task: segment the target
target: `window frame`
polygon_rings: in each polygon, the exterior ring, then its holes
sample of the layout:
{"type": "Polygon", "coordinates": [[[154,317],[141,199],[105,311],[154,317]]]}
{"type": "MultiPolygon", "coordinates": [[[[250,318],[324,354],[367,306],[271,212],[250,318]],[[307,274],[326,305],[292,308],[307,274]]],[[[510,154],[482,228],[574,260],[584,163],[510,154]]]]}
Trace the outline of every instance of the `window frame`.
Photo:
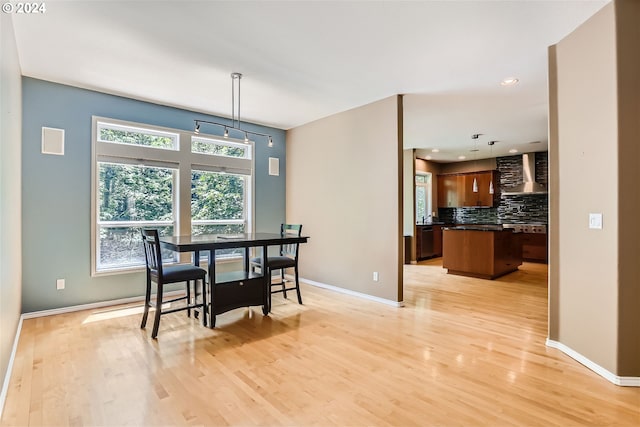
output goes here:
{"type": "Polygon", "coordinates": [[[431,218],[432,214],[433,204],[432,206],[433,194],[433,175],[431,172],[427,172],[417,171],[415,174],[414,181],[415,191],[414,189],[415,197],[415,207],[414,212],[417,222],[419,218],[418,207],[418,188],[424,188],[425,196],[425,221],[427,218],[431,218]],[[424,180],[428,180],[428,182],[418,182],[418,177],[423,177],[424,180]]]}
{"type": "MultiPolygon", "coordinates": [[[[247,176],[247,186],[245,198],[245,225],[247,232],[252,232],[255,221],[255,141],[246,142],[242,140],[184,130],[170,128],[97,116],[92,116],[91,177],[91,277],[144,271],[145,265],[98,270],[99,240],[98,208],[97,204],[99,179],[98,162],[107,162],[172,168],[178,170],[174,176],[173,211],[173,219],[174,233],[181,235],[191,235],[191,170],[198,170],[238,174],[247,176]],[[99,140],[99,129],[111,127],[120,130],[133,130],[161,136],[176,135],[176,149],[154,147],[99,140]],[[249,158],[243,158],[192,152],[192,139],[207,139],[224,144],[243,144],[249,148],[249,158]]],[[[180,262],[190,261],[191,254],[180,254],[180,262]]]]}

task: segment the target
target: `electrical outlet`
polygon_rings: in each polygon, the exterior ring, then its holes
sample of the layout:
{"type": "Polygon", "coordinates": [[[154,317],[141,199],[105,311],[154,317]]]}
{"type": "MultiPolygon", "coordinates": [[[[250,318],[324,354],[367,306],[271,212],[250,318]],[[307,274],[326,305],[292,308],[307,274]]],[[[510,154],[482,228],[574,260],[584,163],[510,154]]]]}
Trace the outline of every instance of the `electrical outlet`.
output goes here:
{"type": "Polygon", "coordinates": [[[57,279],[56,284],[56,288],[57,290],[61,290],[65,289],[65,279],[57,279]]]}
{"type": "Polygon", "coordinates": [[[373,281],[377,281],[376,282],[379,280],[379,273],[377,272],[373,272],[373,281]]]}

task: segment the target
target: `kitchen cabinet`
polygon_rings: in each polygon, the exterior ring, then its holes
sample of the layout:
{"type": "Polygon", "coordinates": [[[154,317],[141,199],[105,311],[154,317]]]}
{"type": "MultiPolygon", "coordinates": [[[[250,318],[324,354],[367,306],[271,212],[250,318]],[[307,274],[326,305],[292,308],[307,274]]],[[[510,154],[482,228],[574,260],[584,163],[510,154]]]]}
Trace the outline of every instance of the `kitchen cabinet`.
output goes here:
{"type": "Polygon", "coordinates": [[[494,191],[499,185],[498,173],[495,171],[483,171],[464,175],[463,201],[462,206],[469,207],[493,207],[496,203],[496,194],[491,194],[489,191],[492,180],[494,184],[494,191]],[[478,191],[473,193],[473,183],[476,180],[478,191]]]}
{"type": "Polygon", "coordinates": [[[438,207],[457,207],[461,204],[458,198],[458,188],[464,188],[463,179],[458,175],[438,175],[438,190],[438,207]]]}
{"type": "Polygon", "coordinates": [[[521,242],[522,240],[522,251],[523,259],[527,261],[541,262],[546,263],[548,254],[547,235],[546,233],[522,233],[521,242]]]}
{"type": "Polygon", "coordinates": [[[434,225],[433,228],[433,248],[434,256],[438,257],[442,256],[442,226],[440,225],[434,225]]]}
{"type": "Polygon", "coordinates": [[[471,173],[444,175],[438,175],[438,207],[446,208],[449,207],[494,207],[498,202],[499,175],[497,171],[483,171],[471,173]],[[475,178],[478,188],[478,192],[473,192],[473,184],[475,178]],[[494,194],[489,194],[490,183],[493,182],[494,188],[494,194]]]}

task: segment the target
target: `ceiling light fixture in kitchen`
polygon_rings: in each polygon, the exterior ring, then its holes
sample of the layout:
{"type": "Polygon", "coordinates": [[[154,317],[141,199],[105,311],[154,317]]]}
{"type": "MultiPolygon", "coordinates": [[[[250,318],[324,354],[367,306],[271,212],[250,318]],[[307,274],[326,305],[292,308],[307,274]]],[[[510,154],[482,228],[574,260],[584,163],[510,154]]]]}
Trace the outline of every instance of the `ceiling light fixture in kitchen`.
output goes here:
{"type": "Polygon", "coordinates": [[[509,77],[504,79],[500,82],[501,87],[502,86],[512,86],[516,85],[519,81],[519,79],[513,77],[509,77]]]}
{"type": "MultiPolygon", "coordinates": [[[[470,150],[475,153],[474,154],[474,167],[477,167],[476,163],[477,157],[477,152],[479,151],[477,147],[477,142],[478,138],[483,134],[473,134],[471,138],[475,141],[474,145],[474,149],[470,150]]],[[[475,175],[474,177],[472,186],[472,190],[475,194],[479,191],[478,186],[477,179],[475,175]]]]}
{"type": "Polygon", "coordinates": [[[205,120],[195,119],[194,133],[199,134],[200,130],[201,124],[208,124],[218,126],[224,129],[223,138],[229,138],[229,130],[239,131],[244,134],[244,140],[247,144],[249,141],[249,135],[253,135],[266,137],[268,142],[268,147],[273,147],[273,138],[267,134],[241,129],[240,112],[240,82],[242,77],[241,73],[235,72],[231,73],[232,85],[232,122],[231,126],[211,121],[205,120]],[[238,101],[237,110],[235,105],[236,89],[237,85],[237,93],[238,101]]]}

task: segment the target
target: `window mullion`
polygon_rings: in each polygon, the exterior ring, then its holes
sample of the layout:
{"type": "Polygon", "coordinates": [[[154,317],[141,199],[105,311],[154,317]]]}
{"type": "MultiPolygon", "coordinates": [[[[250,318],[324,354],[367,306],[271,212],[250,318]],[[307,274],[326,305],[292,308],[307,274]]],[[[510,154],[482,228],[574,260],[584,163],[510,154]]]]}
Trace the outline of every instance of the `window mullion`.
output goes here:
{"type": "MultiPolygon", "coordinates": [[[[191,235],[191,139],[190,133],[182,132],[179,135],[178,147],[179,157],[179,166],[177,176],[176,191],[174,204],[176,216],[175,218],[177,228],[176,230],[179,235],[191,235]]],[[[180,262],[190,262],[190,253],[180,253],[180,262]]]]}

